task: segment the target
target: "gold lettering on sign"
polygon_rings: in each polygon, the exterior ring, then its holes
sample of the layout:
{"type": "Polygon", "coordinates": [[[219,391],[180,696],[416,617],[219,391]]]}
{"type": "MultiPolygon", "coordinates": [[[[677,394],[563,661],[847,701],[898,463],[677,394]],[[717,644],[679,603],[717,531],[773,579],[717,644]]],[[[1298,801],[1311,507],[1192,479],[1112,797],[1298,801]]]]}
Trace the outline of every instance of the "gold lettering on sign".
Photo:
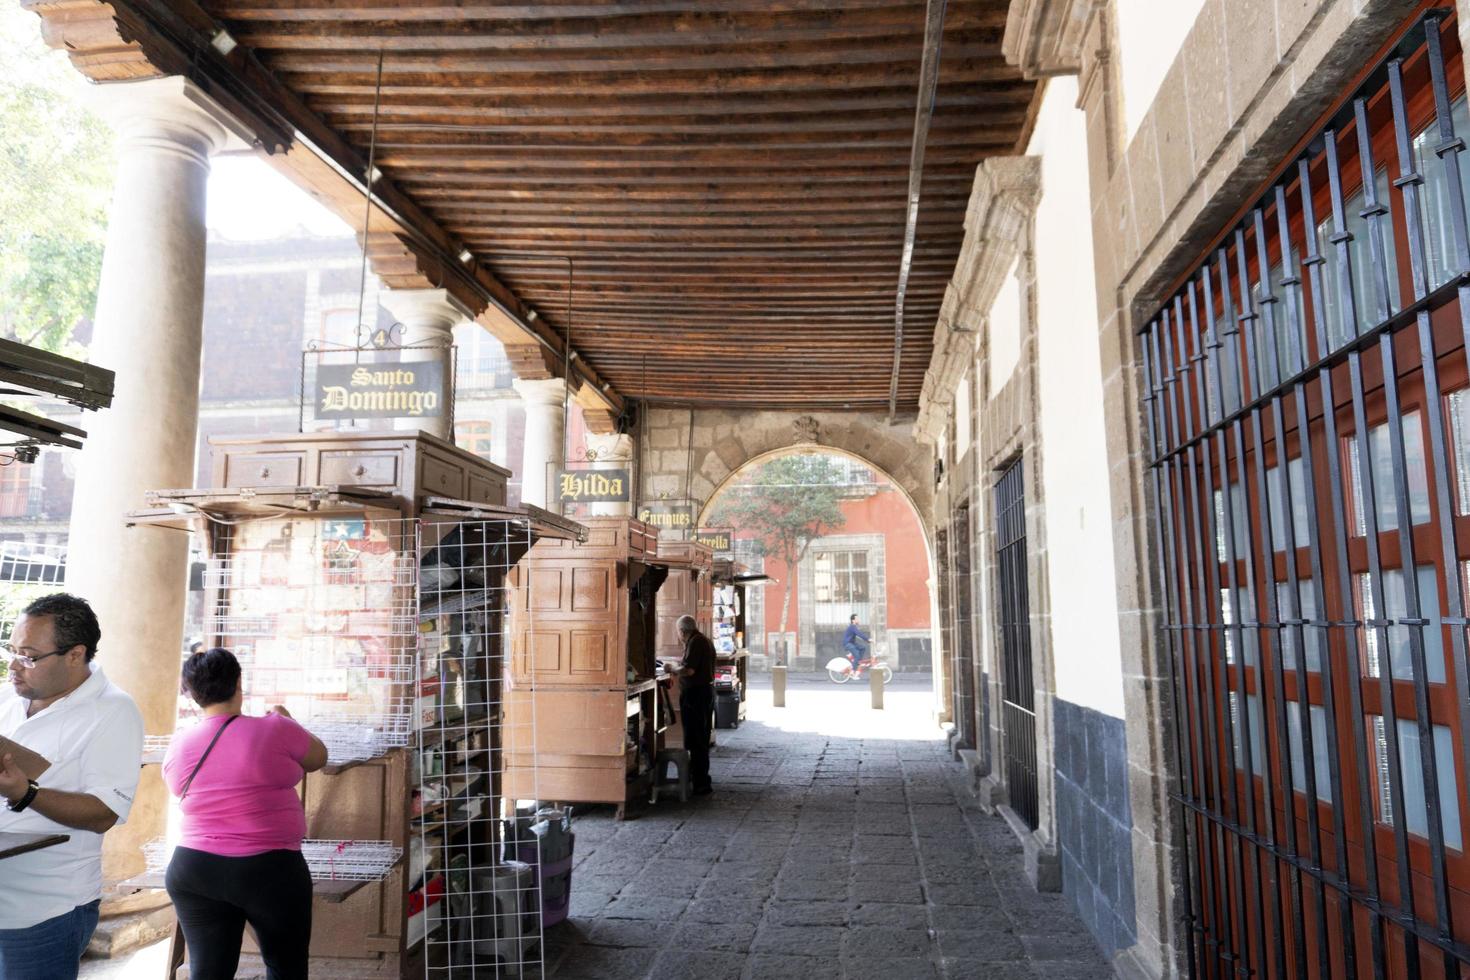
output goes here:
{"type": "Polygon", "coordinates": [[[639,514],[638,519],[642,522],[659,528],[676,529],[684,529],[693,525],[693,515],[687,510],[676,510],[655,512],[645,507],[639,514]]]}
{"type": "Polygon", "coordinates": [[[623,477],[610,478],[595,472],[563,472],[560,477],[559,495],[562,500],[578,501],[588,497],[623,497],[626,493],[623,477]]]}
{"type": "Polygon", "coordinates": [[[351,374],[348,386],[323,385],[321,412],[390,412],[401,415],[418,416],[437,410],[440,396],[438,392],[411,390],[417,378],[414,370],[402,368],[380,370],[358,367],[351,374]],[[352,390],[358,388],[370,389],[364,391],[352,390]],[[397,390],[402,387],[410,390],[397,390]]]}

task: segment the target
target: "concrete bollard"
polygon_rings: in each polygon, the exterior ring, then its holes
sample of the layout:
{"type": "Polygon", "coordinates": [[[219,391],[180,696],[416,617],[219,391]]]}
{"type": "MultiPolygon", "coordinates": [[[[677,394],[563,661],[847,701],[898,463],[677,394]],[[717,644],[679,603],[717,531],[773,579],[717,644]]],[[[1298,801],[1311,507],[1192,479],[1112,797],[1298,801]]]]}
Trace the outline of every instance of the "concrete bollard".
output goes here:
{"type": "Polygon", "coordinates": [[[884,686],[882,672],[873,668],[868,675],[871,699],[871,707],[875,710],[882,710],[884,706],[883,699],[884,686]]]}
{"type": "Polygon", "coordinates": [[[783,665],[772,666],[772,681],[773,707],[785,707],[786,684],[787,678],[787,667],[783,665]]]}

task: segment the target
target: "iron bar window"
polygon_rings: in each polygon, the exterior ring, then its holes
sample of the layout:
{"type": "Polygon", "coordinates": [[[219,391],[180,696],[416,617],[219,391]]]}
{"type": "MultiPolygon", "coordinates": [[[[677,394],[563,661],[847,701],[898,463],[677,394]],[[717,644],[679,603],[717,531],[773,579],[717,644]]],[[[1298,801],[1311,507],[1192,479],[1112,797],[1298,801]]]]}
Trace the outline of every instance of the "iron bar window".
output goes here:
{"type": "Polygon", "coordinates": [[[1157,556],[1165,613],[1161,635],[1175,706],[1176,801],[1185,831],[1190,966],[1200,976],[1458,976],[1470,967],[1470,857],[1465,838],[1470,691],[1465,610],[1470,581],[1470,161],[1463,157],[1470,128],[1462,58],[1453,13],[1430,8],[1410,24],[1339,109],[1218,241],[1140,332],[1157,556]]]}

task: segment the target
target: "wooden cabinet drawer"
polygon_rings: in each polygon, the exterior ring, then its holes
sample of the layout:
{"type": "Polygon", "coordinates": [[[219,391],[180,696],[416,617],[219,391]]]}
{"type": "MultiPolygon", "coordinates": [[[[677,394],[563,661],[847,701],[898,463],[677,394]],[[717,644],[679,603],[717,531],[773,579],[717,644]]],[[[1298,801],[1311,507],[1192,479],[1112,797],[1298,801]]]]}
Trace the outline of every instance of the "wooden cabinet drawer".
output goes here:
{"type": "Polygon", "coordinates": [[[391,486],[395,488],[398,484],[399,453],[372,453],[323,451],[320,455],[319,483],[323,485],[391,486]]]}
{"type": "Polygon", "coordinates": [[[225,472],[225,485],[229,487],[257,487],[304,486],[303,473],[304,453],[281,453],[277,454],[232,454],[226,457],[225,472]]]}
{"type": "Polygon", "coordinates": [[[504,479],[497,474],[492,475],[470,472],[468,478],[467,500],[476,503],[482,503],[502,507],[506,501],[506,488],[504,479]]]}
{"type": "Polygon", "coordinates": [[[465,472],[450,462],[428,455],[423,458],[419,488],[420,495],[441,496],[464,500],[465,488],[465,472]]]}

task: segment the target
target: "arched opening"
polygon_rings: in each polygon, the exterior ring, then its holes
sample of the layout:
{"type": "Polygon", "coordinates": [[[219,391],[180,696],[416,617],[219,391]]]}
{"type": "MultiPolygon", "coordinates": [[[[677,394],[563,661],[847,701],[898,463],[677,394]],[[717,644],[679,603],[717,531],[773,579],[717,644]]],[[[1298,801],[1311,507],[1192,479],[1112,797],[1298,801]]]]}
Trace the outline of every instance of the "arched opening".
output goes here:
{"type": "Polygon", "coordinates": [[[932,588],[935,581],[932,548],[919,513],[906,489],[869,461],[853,453],[825,446],[783,448],[755,455],[728,474],[708,497],[700,515],[700,526],[731,528],[738,561],[774,579],[762,590],[752,591],[745,639],[756,671],[784,663],[794,675],[823,671],[829,660],[844,656],[849,623],[854,614],[871,653],[909,681],[927,683],[935,673],[932,588]]]}

